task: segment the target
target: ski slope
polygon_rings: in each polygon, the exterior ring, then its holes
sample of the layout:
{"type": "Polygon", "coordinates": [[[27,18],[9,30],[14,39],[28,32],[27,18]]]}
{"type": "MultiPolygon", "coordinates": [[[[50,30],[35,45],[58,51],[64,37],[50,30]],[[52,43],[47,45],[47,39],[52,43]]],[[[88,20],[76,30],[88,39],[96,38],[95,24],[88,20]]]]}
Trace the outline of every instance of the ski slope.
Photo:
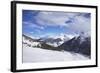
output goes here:
{"type": "Polygon", "coordinates": [[[50,62],[54,61],[52,62],[57,61],[69,61],[82,60],[88,60],[89,58],[82,55],[76,53],[72,53],[64,51],[60,51],[62,52],[58,51],[46,50],[45,49],[37,48],[28,47],[27,45],[23,44],[23,63],[27,63],[38,62],[50,62]]]}

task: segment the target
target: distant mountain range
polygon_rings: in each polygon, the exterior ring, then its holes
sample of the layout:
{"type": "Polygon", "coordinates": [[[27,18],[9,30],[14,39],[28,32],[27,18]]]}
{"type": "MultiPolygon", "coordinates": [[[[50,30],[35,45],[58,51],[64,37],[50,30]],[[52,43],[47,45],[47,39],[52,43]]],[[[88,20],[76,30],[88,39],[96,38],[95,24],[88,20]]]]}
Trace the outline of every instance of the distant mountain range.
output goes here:
{"type": "MultiPolygon", "coordinates": [[[[36,38],[32,38],[23,34],[23,40],[24,42],[23,43],[27,42],[30,43],[30,42],[41,42],[41,43],[45,43],[46,44],[54,47],[57,47],[66,41],[70,40],[70,38],[64,35],[63,36],[57,37],[56,38],[55,37],[42,37],[37,39],[36,38]],[[28,41],[29,41],[29,42],[28,41]]],[[[34,45],[34,44],[33,44],[34,45]]]]}
{"type": "Polygon", "coordinates": [[[81,36],[80,34],[80,36],[76,36],[72,38],[66,37],[68,36],[63,36],[63,38],[60,37],[56,38],[51,37],[41,38],[37,39],[29,37],[23,34],[23,44],[26,44],[31,47],[36,47],[44,49],[52,50],[59,51],[68,51],[82,54],[90,57],[91,55],[91,39],[88,35],[88,37],[81,36]]]}
{"type": "Polygon", "coordinates": [[[57,37],[59,38],[52,37],[40,38],[40,41],[44,41],[43,42],[54,47],[57,47],[66,41],[67,41],[71,38],[64,36],[62,37],[57,37]]]}

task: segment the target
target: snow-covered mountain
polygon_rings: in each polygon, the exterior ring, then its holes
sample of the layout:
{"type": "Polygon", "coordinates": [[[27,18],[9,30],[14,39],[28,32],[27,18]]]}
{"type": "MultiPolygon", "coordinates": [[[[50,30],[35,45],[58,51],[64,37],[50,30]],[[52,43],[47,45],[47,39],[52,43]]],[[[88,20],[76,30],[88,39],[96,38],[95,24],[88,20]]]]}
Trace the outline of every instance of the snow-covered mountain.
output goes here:
{"type": "Polygon", "coordinates": [[[54,37],[47,37],[43,38],[43,37],[38,39],[32,38],[25,35],[23,35],[23,44],[25,44],[30,47],[37,48],[48,49],[49,50],[62,51],[63,50],[64,51],[68,51],[76,53],[80,53],[85,55],[91,57],[91,37],[89,36],[85,36],[83,33],[81,34],[70,39],[70,38],[64,35],[65,36],[59,36],[59,38],[57,37],[52,38],[54,37]]]}
{"type": "Polygon", "coordinates": [[[25,44],[29,44],[33,46],[41,46],[41,43],[44,43],[51,46],[56,47],[57,47],[66,41],[68,41],[70,38],[64,35],[63,36],[55,37],[42,37],[38,39],[32,38],[25,35],[23,35],[23,43],[25,44]]]}
{"type": "Polygon", "coordinates": [[[32,38],[25,35],[23,35],[23,63],[38,62],[50,62],[54,61],[52,62],[57,61],[70,61],[85,60],[89,60],[89,57],[84,55],[83,54],[87,54],[87,52],[90,52],[87,50],[90,50],[89,45],[90,47],[89,41],[90,43],[90,38],[86,37],[88,38],[80,36],[78,36],[73,38],[66,41],[65,41],[61,38],[50,38],[40,39],[42,38],[38,39],[32,38]],[[62,41],[64,42],[60,45],[56,47],[54,47],[54,42],[56,42],[60,43],[62,41]],[[49,44],[52,43],[53,43],[53,46],[49,44]],[[81,54],[79,53],[84,53],[82,54],[81,54]],[[76,51],[77,49],[77,53],[76,51]],[[81,49],[78,49],[79,48],[81,49]]]}
{"type": "Polygon", "coordinates": [[[70,40],[65,42],[59,46],[57,47],[64,50],[66,51],[69,51],[79,53],[86,55],[90,57],[91,55],[91,37],[89,36],[85,36],[82,34],[80,35],[75,37],[71,39],[70,40]]]}
{"type": "Polygon", "coordinates": [[[41,41],[40,43],[39,39],[32,38],[27,36],[23,34],[22,38],[23,36],[23,44],[25,44],[30,47],[34,47],[41,46],[41,41]]]}
{"type": "Polygon", "coordinates": [[[50,37],[52,36],[47,37],[43,37],[39,39],[49,45],[56,47],[57,47],[63,43],[71,39],[71,38],[65,35],[58,35],[60,36],[50,37]]]}

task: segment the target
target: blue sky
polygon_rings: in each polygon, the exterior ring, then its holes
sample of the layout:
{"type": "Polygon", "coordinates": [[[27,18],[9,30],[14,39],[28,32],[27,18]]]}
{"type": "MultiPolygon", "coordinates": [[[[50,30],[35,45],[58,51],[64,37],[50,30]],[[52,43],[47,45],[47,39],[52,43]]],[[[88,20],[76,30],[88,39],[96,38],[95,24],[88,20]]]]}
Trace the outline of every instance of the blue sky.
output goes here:
{"type": "Polygon", "coordinates": [[[72,35],[77,34],[79,34],[81,32],[90,33],[91,19],[91,14],[89,13],[83,13],[69,12],[51,11],[45,11],[29,10],[23,10],[22,13],[23,14],[22,19],[22,26],[23,34],[24,34],[35,37],[39,37],[50,36],[54,36],[52,37],[58,36],[62,34],[72,35]]]}

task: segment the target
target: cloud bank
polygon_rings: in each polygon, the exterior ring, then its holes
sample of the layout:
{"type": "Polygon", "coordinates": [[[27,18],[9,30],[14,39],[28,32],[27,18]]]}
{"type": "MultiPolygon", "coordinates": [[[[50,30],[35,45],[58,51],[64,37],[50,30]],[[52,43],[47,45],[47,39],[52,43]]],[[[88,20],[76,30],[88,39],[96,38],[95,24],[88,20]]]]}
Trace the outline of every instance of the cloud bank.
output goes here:
{"type": "Polygon", "coordinates": [[[48,28],[51,27],[58,27],[56,29],[63,28],[61,29],[65,28],[67,31],[65,32],[70,32],[68,33],[72,32],[76,34],[80,34],[78,33],[82,32],[90,34],[91,28],[91,14],[89,13],[83,13],[69,12],[58,12],[44,11],[34,11],[36,12],[32,11],[30,12],[32,13],[31,16],[32,17],[31,20],[29,20],[23,21],[23,24],[28,26],[25,27],[29,27],[35,29],[33,30],[37,29],[35,30],[40,32],[38,33],[41,33],[43,29],[44,31],[47,26],[48,28]]]}

